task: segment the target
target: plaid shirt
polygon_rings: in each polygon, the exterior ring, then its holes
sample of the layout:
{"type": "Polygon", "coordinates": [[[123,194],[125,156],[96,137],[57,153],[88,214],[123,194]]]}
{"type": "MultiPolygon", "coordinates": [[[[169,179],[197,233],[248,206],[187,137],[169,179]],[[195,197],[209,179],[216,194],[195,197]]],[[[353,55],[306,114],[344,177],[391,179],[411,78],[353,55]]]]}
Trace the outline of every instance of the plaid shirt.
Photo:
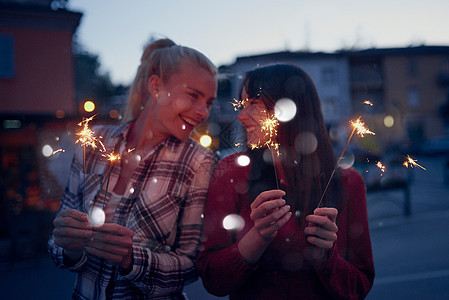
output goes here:
{"type": "MultiPolygon", "coordinates": [[[[190,139],[184,142],[171,137],[162,142],[143,159],[129,180],[128,186],[115,210],[113,222],[127,227],[135,232],[133,239],[133,264],[131,272],[125,274],[119,267],[111,265],[105,260],[84,252],[80,261],[70,268],[63,264],[63,249],[55,244],[53,235],[48,242],[50,254],[57,266],[78,272],[73,299],[185,299],[182,292],[184,285],[196,280],[195,260],[199,250],[202,225],[202,214],[211,176],[216,163],[214,155],[209,151],[190,139]]],[[[75,155],[71,167],[68,185],[61,202],[60,210],[72,208],[87,213],[95,206],[106,206],[112,189],[120,174],[120,163],[111,164],[100,152],[86,149],[85,164],[87,172],[83,175],[83,156],[81,151],[75,155]],[[104,193],[109,178],[109,193],[104,193]]],[[[129,129],[129,123],[117,126],[103,126],[95,128],[96,135],[102,136],[106,149],[125,149],[125,137],[129,129]]]]}

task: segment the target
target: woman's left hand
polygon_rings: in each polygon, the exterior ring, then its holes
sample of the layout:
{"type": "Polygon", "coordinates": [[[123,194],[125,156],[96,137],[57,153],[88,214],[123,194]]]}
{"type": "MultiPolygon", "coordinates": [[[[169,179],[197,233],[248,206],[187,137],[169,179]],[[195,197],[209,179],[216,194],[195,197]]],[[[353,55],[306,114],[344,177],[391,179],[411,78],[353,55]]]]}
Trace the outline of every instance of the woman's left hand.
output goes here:
{"type": "Polygon", "coordinates": [[[93,228],[94,233],[92,238],[85,248],[89,253],[107,260],[113,265],[117,265],[124,269],[128,269],[132,262],[132,250],[133,242],[132,240],[134,232],[130,229],[120,225],[112,223],[106,223],[101,226],[93,228]]]}
{"type": "Polygon", "coordinates": [[[336,220],[338,213],[337,209],[333,208],[328,208],[324,207],[315,209],[314,214],[306,217],[308,224],[304,231],[308,242],[320,248],[328,250],[332,248],[334,244],[337,239],[338,228],[336,224],[336,220]]]}

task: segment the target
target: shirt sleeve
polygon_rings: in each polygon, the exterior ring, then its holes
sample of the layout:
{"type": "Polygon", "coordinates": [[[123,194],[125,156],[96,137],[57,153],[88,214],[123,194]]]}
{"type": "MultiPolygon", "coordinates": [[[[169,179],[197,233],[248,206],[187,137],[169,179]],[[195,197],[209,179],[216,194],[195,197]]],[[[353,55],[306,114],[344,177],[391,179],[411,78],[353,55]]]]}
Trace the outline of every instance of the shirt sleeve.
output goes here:
{"type": "Polygon", "coordinates": [[[247,264],[240,253],[232,231],[225,230],[223,226],[223,220],[227,215],[234,214],[239,214],[239,207],[240,195],[234,188],[240,184],[246,184],[246,180],[237,181],[239,176],[232,176],[232,171],[234,168],[229,160],[225,158],[219,164],[214,174],[212,181],[206,206],[204,224],[203,245],[197,260],[197,267],[205,288],[208,292],[217,296],[224,296],[229,294],[234,290],[243,285],[251,275],[255,269],[247,264]]]}
{"type": "Polygon", "coordinates": [[[199,166],[194,175],[192,182],[188,189],[185,202],[178,216],[177,233],[174,247],[165,253],[154,252],[147,248],[139,246],[133,246],[133,266],[128,274],[123,274],[133,285],[140,289],[143,293],[152,295],[154,297],[181,292],[185,284],[195,281],[198,277],[195,267],[195,262],[199,249],[201,236],[204,207],[212,174],[216,164],[216,160],[211,152],[200,160],[199,166]]]}
{"type": "Polygon", "coordinates": [[[368,222],[366,198],[366,189],[362,177],[354,170],[349,170],[348,175],[343,181],[345,192],[342,215],[338,217],[346,220],[339,225],[339,229],[337,241],[328,254],[328,258],[324,264],[315,263],[315,268],[322,283],[333,296],[338,299],[364,299],[373,285],[374,277],[374,268],[368,222]]]}
{"type": "MultiPolygon", "coordinates": [[[[79,157],[81,155],[78,151],[74,156],[71,165],[68,182],[57,213],[58,215],[62,210],[71,209],[75,209],[83,212],[83,203],[81,197],[80,199],[79,190],[81,178],[81,174],[83,170],[82,162],[81,164],[79,157]]],[[[86,252],[84,252],[80,260],[74,265],[70,267],[64,264],[63,253],[63,248],[59,246],[54,243],[54,238],[53,233],[48,240],[47,247],[50,255],[54,263],[59,267],[75,271],[79,270],[87,260],[86,252]]]]}

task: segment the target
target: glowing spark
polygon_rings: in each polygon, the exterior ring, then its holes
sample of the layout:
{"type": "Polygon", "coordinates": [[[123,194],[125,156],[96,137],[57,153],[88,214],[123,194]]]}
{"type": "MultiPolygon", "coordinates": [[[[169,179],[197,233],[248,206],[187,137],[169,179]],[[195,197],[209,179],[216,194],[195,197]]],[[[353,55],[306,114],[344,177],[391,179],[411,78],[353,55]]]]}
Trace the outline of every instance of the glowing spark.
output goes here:
{"type": "Polygon", "coordinates": [[[59,152],[65,152],[65,150],[60,148],[61,149],[58,149],[52,152],[52,156],[53,155],[59,152]]]}
{"type": "Polygon", "coordinates": [[[363,104],[367,104],[368,105],[373,106],[373,103],[371,101],[367,100],[366,99],[363,103],[363,104]]]}
{"type": "Polygon", "coordinates": [[[279,156],[279,142],[278,144],[276,140],[277,134],[277,127],[279,126],[279,122],[275,116],[276,115],[272,115],[263,120],[261,120],[261,132],[265,132],[265,138],[266,136],[265,142],[254,143],[250,143],[251,149],[255,149],[265,147],[276,150],[276,152],[279,156]]]}
{"type": "Polygon", "coordinates": [[[360,117],[354,121],[350,121],[350,124],[353,126],[354,130],[357,130],[357,134],[361,136],[362,137],[364,137],[365,134],[375,135],[375,133],[371,131],[367,128],[363,125],[365,125],[360,119],[360,117]]]}
{"type": "Polygon", "coordinates": [[[386,166],[383,165],[381,161],[378,161],[376,165],[382,172],[385,172],[386,170],[386,166]]]}
{"type": "Polygon", "coordinates": [[[131,148],[127,150],[127,153],[129,153],[135,150],[135,148],[131,148]]]}
{"type": "Polygon", "coordinates": [[[111,163],[115,161],[120,160],[121,158],[119,154],[111,153],[107,154],[102,156],[107,157],[108,160],[112,162],[111,163]]]}
{"type": "Polygon", "coordinates": [[[406,161],[404,161],[403,165],[408,168],[410,166],[412,169],[414,166],[422,168],[424,170],[426,170],[427,169],[422,166],[416,163],[418,161],[413,159],[408,155],[406,157],[406,161]]]}
{"type": "Polygon", "coordinates": [[[245,104],[249,99],[248,98],[239,100],[234,98],[233,101],[235,102],[230,102],[233,106],[235,111],[238,111],[239,109],[243,109],[245,104]]]}
{"type": "Polygon", "coordinates": [[[93,116],[82,120],[78,125],[79,126],[83,128],[80,131],[76,132],[76,136],[80,137],[76,140],[75,144],[76,143],[81,143],[82,147],[89,146],[93,149],[95,149],[98,147],[97,144],[101,147],[99,150],[103,152],[106,151],[104,144],[97,138],[94,135],[95,132],[91,130],[88,126],[88,124],[95,116],[96,115],[93,116]]]}

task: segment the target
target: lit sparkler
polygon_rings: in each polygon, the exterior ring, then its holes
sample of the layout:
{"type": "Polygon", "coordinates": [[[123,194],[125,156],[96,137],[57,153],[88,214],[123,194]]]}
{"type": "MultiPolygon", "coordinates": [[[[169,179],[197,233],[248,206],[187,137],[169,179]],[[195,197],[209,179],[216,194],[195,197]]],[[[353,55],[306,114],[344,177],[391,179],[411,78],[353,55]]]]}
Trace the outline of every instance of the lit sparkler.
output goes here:
{"type": "Polygon", "coordinates": [[[360,137],[364,137],[365,134],[375,135],[375,133],[369,130],[361,120],[361,117],[359,117],[354,121],[350,121],[351,127],[352,125],[353,129],[346,143],[346,144],[339,157],[328,181],[324,191],[318,204],[318,208],[319,208],[323,200],[331,181],[340,162],[355,132],[357,131],[357,133],[360,137]]]}
{"type": "Polygon", "coordinates": [[[266,147],[269,149],[271,149],[275,150],[277,155],[279,155],[279,146],[280,146],[276,139],[277,135],[277,129],[279,125],[279,121],[275,116],[274,114],[264,119],[266,120],[261,120],[261,132],[265,132],[265,137],[264,142],[259,141],[259,143],[250,143],[251,149],[254,149],[266,147]]]}
{"type": "Polygon", "coordinates": [[[65,152],[65,150],[61,148],[60,149],[54,150],[52,153],[52,155],[54,155],[59,152],[65,152]]]}
{"type": "MultiPolygon", "coordinates": [[[[386,166],[383,165],[381,161],[378,161],[376,165],[383,173],[386,171],[386,166]]],[[[381,177],[383,175],[382,173],[381,177]]]]}
{"type": "Polygon", "coordinates": [[[88,125],[88,124],[95,116],[96,115],[92,116],[93,117],[83,119],[79,124],[77,125],[83,128],[75,134],[80,138],[77,139],[75,143],[81,143],[82,147],[89,146],[93,149],[96,149],[99,145],[100,147],[100,151],[104,152],[105,151],[106,151],[104,144],[97,138],[94,135],[95,132],[90,129],[88,125]]]}
{"type": "Polygon", "coordinates": [[[403,165],[408,168],[410,166],[412,169],[415,166],[420,168],[424,170],[426,170],[427,169],[422,166],[416,163],[418,161],[414,159],[412,159],[408,154],[406,157],[406,161],[404,161],[403,165]]]}

